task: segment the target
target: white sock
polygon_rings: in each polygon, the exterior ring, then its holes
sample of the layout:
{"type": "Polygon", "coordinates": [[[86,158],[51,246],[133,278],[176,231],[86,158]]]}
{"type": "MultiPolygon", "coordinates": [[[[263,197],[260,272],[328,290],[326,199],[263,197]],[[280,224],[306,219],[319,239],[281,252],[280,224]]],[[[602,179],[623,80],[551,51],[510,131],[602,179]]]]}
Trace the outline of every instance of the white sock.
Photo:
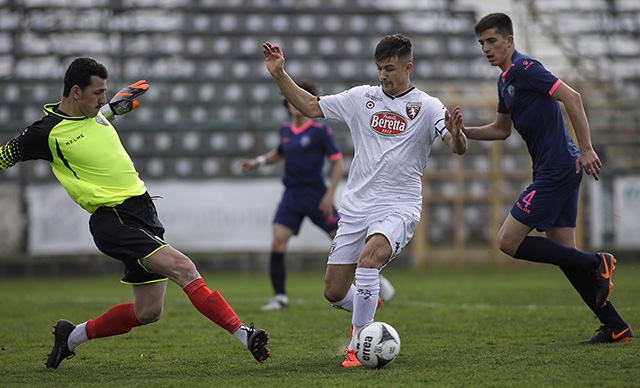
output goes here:
{"type": "Polygon", "coordinates": [[[348,349],[354,349],[355,343],[355,339],[362,327],[368,323],[373,321],[377,307],[380,285],[379,274],[379,270],[374,268],[357,268],[355,272],[355,286],[356,292],[353,303],[353,311],[352,320],[353,330],[348,349]]]}
{"type": "Polygon", "coordinates": [[[74,330],[70,334],[68,338],[67,345],[70,351],[74,352],[76,348],[83,343],[89,340],[86,333],[86,321],[76,326],[74,330]]]}
{"type": "Polygon", "coordinates": [[[237,338],[248,348],[248,328],[244,325],[242,325],[232,333],[237,338]]]}
{"type": "Polygon", "coordinates": [[[362,328],[362,326],[358,327],[359,326],[351,325],[353,326],[352,331],[352,335],[350,339],[350,342],[347,347],[348,350],[354,350],[355,348],[355,340],[357,337],[359,332],[362,328]]]}
{"type": "Polygon", "coordinates": [[[356,328],[360,328],[366,324],[373,321],[377,306],[380,286],[379,275],[379,270],[375,268],[357,268],[355,272],[355,282],[356,294],[354,298],[352,322],[354,326],[354,335],[356,328]]]}
{"type": "Polygon", "coordinates": [[[356,293],[356,287],[352,284],[346,296],[340,301],[333,303],[331,303],[332,307],[336,308],[337,309],[341,309],[349,312],[353,312],[353,306],[354,297],[356,293]]]}

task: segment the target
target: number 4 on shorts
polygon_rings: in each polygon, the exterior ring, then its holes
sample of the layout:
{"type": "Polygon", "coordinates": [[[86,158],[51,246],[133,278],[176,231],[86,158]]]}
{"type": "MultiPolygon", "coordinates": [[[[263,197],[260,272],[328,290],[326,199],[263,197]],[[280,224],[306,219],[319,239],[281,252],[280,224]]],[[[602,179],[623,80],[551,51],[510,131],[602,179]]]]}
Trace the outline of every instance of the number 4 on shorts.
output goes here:
{"type": "Polygon", "coordinates": [[[533,190],[522,199],[522,200],[525,204],[525,208],[529,206],[531,204],[534,194],[535,196],[536,190],[533,190]]]}

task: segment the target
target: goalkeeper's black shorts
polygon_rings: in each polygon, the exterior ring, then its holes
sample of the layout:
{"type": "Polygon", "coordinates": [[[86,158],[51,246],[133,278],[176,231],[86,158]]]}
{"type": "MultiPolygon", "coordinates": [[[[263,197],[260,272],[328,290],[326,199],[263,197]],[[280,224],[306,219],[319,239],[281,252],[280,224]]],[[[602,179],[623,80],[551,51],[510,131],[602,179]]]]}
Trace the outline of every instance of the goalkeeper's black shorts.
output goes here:
{"type": "Polygon", "coordinates": [[[150,196],[146,192],[142,195],[129,198],[121,204],[114,207],[101,206],[92,214],[89,222],[94,241],[99,250],[107,255],[123,262],[125,266],[125,274],[121,282],[129,284],[141,284],[150,283],[166,279],[166,277],[149,271],[144,266],[143,261],[161,248],[168,245],[163,240],[165,229],[158,218],[156,209],[150,196]]]}

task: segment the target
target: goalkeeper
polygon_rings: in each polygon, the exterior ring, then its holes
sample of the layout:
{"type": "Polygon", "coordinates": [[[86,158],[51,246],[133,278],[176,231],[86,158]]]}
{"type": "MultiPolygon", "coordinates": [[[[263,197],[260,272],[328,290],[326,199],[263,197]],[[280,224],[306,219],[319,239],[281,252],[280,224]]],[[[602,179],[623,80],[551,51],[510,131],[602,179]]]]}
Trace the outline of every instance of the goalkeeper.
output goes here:
{"type": "Polygon", "coordinates": [[[128,113],[140,106],[135,99],[147,91],[150,86],[143,80],[122,89],[106,104],[106,81],[109,74],[103,65],[90,58],[76,58],[65,72],[62,102],[45,105],[43,118],[30,126],[17,137],[0,147],[0,168],[5,169],[25,160],[43,159],[49,162],[55,175],[74,201],[90,213],[90,231],[99,250],[123,263],[125,268],[122,283],[132,285],[134,302],[118,304],[100,316],[77,325],[61,318],[54,326],[54,345],[45,364],[49,368],[57,368],[62,360],[73,357],[78,346],[91,339],[127,333],[133,328],[158,321],[163,313],[163,306],[168,278],[179,285],[199,312],[238,338],[258,362],[264,362],[270,355],[267,345],[269,335],[263,330],[245,326],[218,291],[212,291],[206,286],[195,265],[189,258],[163,241],[164,228],[158,218],[154,204],[110,121],[117,115],[128,113]]]}

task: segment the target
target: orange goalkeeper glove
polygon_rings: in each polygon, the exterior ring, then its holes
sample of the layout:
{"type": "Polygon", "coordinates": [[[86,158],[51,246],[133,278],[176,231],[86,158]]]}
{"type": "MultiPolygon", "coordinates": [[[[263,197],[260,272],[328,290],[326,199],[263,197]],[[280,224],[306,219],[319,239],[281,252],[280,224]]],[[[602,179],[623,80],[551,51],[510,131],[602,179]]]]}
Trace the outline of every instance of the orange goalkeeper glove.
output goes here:
{"type": "Polygon", "coordinates": [[[109,121],[112,121],[116,115],[123,115],[139,107],[139,102],[134,99],[143,94],[148,90],[149,86],[146,82],[146,80],[141,80],[120,90],[111,100],[111,101],[103,106],[100,111],[109,121]]]}

